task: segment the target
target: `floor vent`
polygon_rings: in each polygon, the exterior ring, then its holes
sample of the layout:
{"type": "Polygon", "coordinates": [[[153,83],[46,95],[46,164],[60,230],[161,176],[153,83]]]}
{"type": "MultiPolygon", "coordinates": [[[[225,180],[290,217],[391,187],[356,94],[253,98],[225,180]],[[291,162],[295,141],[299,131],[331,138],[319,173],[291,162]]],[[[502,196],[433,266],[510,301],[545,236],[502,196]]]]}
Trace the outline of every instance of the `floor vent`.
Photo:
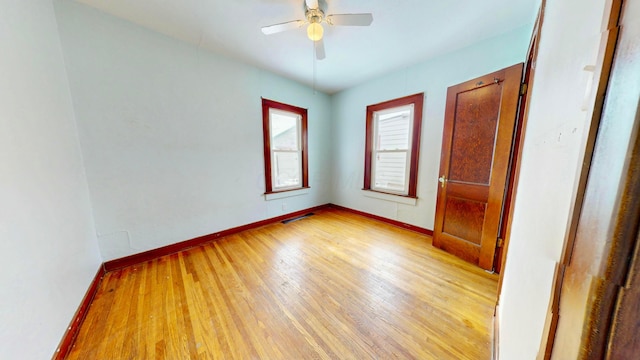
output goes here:
{"type": "Polygon", "coordinates": [[[299,220],[309,217],[314,215],[314,213],[308,213],[304,215],[303,215],[293,218],[285,220],[282,221],[283,224],[285,224],[299,220]]]}

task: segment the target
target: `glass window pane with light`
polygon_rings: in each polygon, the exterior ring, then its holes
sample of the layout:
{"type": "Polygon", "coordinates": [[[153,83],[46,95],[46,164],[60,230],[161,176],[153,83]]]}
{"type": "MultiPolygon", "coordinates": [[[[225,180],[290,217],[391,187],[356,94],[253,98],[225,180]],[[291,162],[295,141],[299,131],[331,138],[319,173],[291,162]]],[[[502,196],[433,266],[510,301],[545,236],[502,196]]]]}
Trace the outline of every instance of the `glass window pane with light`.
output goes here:
{"type": "Polygon", "coordinates": [[[408,154],[411,148],[411,135],[413,112],[413,104],[410,105],[374,112],[374,147],[371,189],[399,193],[404,195],[408,194],[409,162],[410,158],[408,154]]]}
{"type": "Polygon", "coordinates": [[[274,190],[281,190],[289,188],[295,188],[301,186],[302,161],[300,143],[300,122],[301,118],[299,115],[275,109],[270,109],[270,120],[272,175],[272,182],[274,190]]]}

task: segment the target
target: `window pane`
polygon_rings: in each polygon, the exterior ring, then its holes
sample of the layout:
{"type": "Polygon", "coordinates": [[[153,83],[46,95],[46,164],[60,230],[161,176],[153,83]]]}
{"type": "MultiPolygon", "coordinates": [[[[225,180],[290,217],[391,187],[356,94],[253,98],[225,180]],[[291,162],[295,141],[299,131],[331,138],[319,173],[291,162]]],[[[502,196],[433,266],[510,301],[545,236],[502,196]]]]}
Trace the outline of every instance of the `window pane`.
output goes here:
{"type": "Polygon", "coordinates": [[[298,116],[294,114],[285,114],[278,112],[271,112],[271,145],[273,150],[298,150],[299,137],[298,124],[298,116]]]}
{"type": "Polygon", "coordinates": [[[295,152],[282,152],[274,151],[274,162],[273,166],[274,176],[274,187],[277,188],[288,187],[300,185],[300,168],[299,153],[295,152]]]}
{"type": "Polygon", "coordinates": [[[374,187],[376,188],[381,188],[396,191],[405,191],[405,182],[407,158],[407,152],[393,152],[391,153],[377,153],[374,160],[375,164],[374,165],[375,170],[374,187]]]}
{"type": "Polygon", "coordinates": [[[410,110],[403,110],[380,115],[377,118],[377,133],[376,150],[407,150],[409,147],[410,123],[410,110]]]}

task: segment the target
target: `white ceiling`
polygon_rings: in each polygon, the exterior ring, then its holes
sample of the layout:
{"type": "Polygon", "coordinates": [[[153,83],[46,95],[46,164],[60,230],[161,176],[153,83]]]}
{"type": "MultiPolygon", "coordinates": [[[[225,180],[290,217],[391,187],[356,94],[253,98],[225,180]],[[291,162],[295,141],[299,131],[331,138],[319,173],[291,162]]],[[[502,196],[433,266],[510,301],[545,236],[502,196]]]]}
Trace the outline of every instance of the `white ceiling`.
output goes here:
{"type": "MultiPolygon", "coordinates": [[[[326,14],[372,13],[374,19],[371,27],[325,27],[324,39],[326,59],[316,62],[316,88],[327,93],[334,93],[385,73],[455,50],[533,22],[539,0],[319,0],[326,14]]],[[[304,18],[304,0],[75,0],[158,32],[225,55],[309,85],[313,85],[313,43],[306,36],[306,28],[302,28],[267,36],[260,31],[262,26],[304,18]]]]}

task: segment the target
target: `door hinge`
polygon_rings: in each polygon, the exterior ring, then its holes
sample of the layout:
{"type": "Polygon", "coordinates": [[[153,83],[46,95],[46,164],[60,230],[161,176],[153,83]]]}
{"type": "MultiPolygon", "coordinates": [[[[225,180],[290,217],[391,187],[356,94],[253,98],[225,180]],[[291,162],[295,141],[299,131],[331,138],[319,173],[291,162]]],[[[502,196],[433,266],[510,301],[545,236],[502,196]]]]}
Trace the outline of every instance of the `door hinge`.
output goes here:
{"type": "Polygon", "coordinates": [[[523,96],[527,93],[528,87],[529,86],[525,83],[522,83],[520,89],[520,95],[523,96]]]}
{"type": "Polygon", "coordinates": [[[498,248],[502,248],[503,244],[503,238],[499,237],[498,236],[497,241],[496,247],[498,248]]]}

